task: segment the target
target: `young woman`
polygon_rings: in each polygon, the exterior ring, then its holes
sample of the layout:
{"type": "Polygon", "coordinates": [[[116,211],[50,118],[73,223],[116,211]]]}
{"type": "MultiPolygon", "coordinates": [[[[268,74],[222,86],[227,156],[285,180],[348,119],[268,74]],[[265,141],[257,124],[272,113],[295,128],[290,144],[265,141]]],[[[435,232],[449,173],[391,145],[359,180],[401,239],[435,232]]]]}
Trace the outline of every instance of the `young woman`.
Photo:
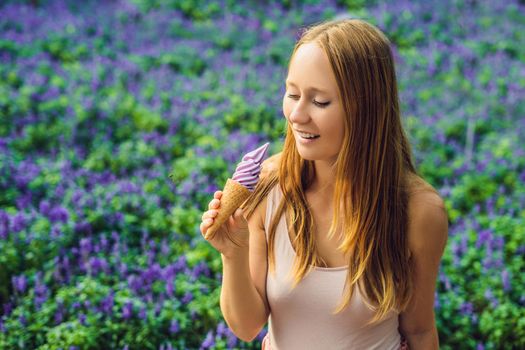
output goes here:
{"type": "MultiPolygon", "coordinates": [[[[241,339],[251,342],[269,321],[268,333],[263,342],[263,349],[425,349],[438,349],[438,337],[433,310],[435,286],[440,260],[447,240],[448,220],[443,202],[437,192],[416,173],[407,137],[402,129],[394,63],[389,41],[379,29],[362,20],[347,19],[320,23],[307,29],[294,47],[289,64],[282,111],[287,121],[287,132],[282,153],[270,161],[263,177],[245,206],[238,209],[209,243],[222,253],[223,277],[220,303],[222,313],[231,330],[241,339]]],[[[221,191],[217,191],[202,217],[201,230],[203,236],[220,209],[221,191]]]]}

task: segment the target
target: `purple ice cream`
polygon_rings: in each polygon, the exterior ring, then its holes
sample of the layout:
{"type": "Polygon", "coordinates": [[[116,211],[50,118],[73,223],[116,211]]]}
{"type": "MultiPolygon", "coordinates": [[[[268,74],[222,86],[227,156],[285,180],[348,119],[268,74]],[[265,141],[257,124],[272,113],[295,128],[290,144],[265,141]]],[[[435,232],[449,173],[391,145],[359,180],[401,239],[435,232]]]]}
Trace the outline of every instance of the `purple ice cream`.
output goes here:
{"type": "Polygon", "coordinates": [[[248,189],[248,190],[253,191],[259,179],[259,175],[261,171],[262,167],[262,163],[266,157],[269,144],[268,142],[262,146],[244,155],[241,162],[238,164],[236,169],[233,175],[232,180],[236,181],[248,189]]]}

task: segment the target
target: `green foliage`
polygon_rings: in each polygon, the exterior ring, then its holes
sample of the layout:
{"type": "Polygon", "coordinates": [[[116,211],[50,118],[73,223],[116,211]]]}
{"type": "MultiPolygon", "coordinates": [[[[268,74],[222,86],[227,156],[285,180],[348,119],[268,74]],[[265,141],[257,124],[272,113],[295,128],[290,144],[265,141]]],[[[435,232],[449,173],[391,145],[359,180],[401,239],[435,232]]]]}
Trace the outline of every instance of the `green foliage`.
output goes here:
{"type": "Polygon", "coordinates": [[[330,3],[315,0],[254,2],[187,0],[131,0],[117,3],[64,1],[63,12],[50,14],[51,1],[4,1],[0,32],[0,121],[0,308],[0,349],[119,349],[198,348],[227,349],[260,349],[260,342],[243,343],[218,326],[225,325],[219,307],[222,261],[219,253],[199,235],[199,223],[214,190],[219,189],[234,170],[235,160],[261,140],[272,141],[272,150],[279,151],[287,128],[281,109],[283,79],[298,29],[345,12],[378,25],[393,42],[403,119],[414,150],[418,172],[442,194],[449,218],[449,239],[443,258],[437,286],[436,320],[442,349],[499,349],[524,347],[525,331],[523,304],[525,229],[523,204],[525,161],[521,127],[525,105],[520,97],[524,87],[523,11],[517,2],[496,7],[488,3],[456,1],[413,6],[356,0],[340,0],[330,3]],[[461,26],[447,18],[469,14],[461,26]],[[15,11],[24,11],[24,16],[13,18],[15,11]]]}

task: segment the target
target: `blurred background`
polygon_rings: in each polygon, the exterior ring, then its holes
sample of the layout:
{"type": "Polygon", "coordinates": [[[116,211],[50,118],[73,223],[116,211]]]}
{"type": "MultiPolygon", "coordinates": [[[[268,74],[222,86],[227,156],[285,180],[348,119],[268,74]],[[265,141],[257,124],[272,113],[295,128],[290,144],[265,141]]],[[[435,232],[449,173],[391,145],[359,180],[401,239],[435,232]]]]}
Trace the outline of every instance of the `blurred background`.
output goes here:
{"type": "Polygon", "coordinates": [[[360,17],[378,26],[391,39],[396,59],[403,122],[412,142],[418,171],[442,194],[449,213],[449,240],[439,273],[435,306],[441,349],[525,349],[525,141],[525,6],[523,1],[373,1],[355,0],[263,1],[205,0],[3,1],[0,6],[0,349],[258,349],[266,328],[252,344],[239,341],[227,328],[219,310],[221,263],[219,254],[201,238],[199,228],[200,218],[215,190],[220,189],[244,153],[271,141],[271,155],[280,151],[284,138],[285,124],[281,109],[287,61],[301,27],[338,16],[360,17]]]}

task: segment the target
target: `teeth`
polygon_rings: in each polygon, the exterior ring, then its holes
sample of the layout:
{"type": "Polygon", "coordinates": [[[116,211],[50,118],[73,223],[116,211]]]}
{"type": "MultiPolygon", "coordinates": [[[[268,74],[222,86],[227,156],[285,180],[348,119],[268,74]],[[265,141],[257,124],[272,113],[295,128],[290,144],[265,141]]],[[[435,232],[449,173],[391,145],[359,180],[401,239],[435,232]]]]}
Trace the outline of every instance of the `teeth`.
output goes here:
{"type": "Polygon", "coordinates": [[[303,133],[299,132],[299,135],[303,137],[304,138],[313,138],[317,136],[318,136],[318,135],[303,133]]]}

